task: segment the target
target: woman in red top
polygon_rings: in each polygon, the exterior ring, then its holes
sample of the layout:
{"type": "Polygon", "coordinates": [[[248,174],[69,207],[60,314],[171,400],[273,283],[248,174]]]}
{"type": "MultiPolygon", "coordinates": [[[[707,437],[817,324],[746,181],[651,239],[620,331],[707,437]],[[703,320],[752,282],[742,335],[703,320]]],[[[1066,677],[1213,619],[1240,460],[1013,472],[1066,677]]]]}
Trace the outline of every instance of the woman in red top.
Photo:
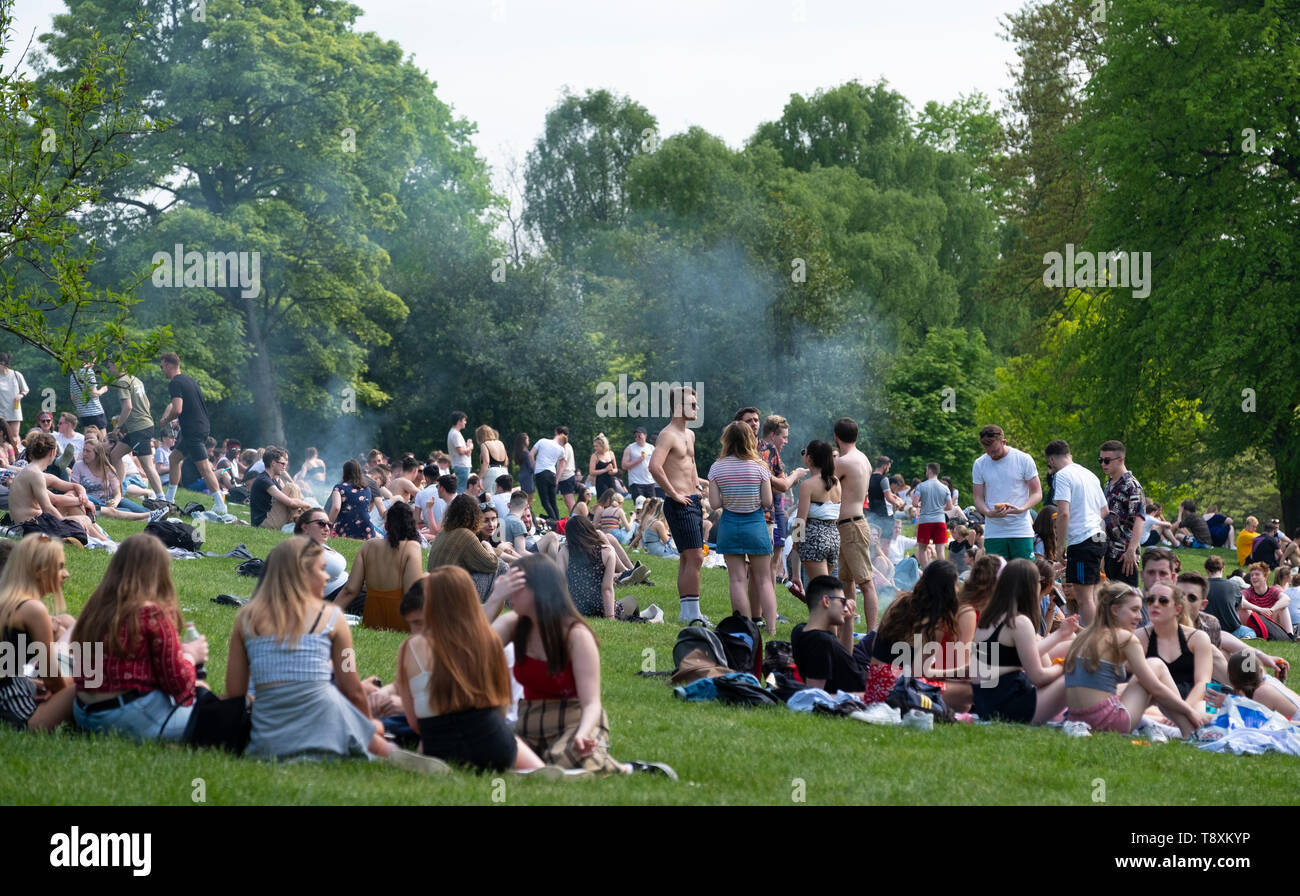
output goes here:
{"type": "Polygon", "coordinates": [[[139,740],[184,741],[188,733],[196,681],[195,665],[208,659],[208,647],[205,637],[182,644],[178,632],[183,622],[170,572],[170,557],[159,538],[141,532],[121,542],[106,572],[79,617],[70,639],[83,643],[103,642],[104,648],[101,674],[91,678],[76,674],[77,697],[73,712],[78,726],[93,732],[116,731],[139,740]]]}
{"type": "Polygon", "coordinates": [[[1256,562],[1248,568],[1248,579],[1250,586],[1243,590],[1241,610],[1258,612],[1269,617],[1289,634],[1293,634],[1294,630],[1288,609],[1291,601],[1289,596],[1285,595],[1280,587],[1268,585],[1267,580],[1269,569],[1265,562],[1256,562]]]}
{"type": "Polygon", "coordinates": [[[608,721],[601,702],[600,657],[596,638],[570,599],[564,574],[554,561],[535,553],[519,560],[507,575],[499,577],[486,604],[489,614],[505,600],[513,608],[492,624],[503,644],[514,642],[514,676],[524,688],[524,696],[519,705],[516,733],[547,764],[596,772],[655,772],[676,779],[675,771],[661,763],[619,763],[608,754],[608,721]]]}

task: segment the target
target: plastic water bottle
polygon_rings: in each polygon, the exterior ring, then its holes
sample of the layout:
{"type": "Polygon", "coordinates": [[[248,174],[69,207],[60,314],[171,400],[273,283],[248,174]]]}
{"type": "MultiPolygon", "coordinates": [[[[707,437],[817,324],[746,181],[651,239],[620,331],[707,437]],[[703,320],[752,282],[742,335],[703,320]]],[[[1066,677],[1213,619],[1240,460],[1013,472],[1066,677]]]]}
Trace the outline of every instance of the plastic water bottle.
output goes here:
{"type": "MultiPolygon", "coordinates": [[[[186,643],[198,640],[200,634],[192,621],[185,622],[185,629],[184,640],[186,643]]],[[[201,662],[195,664],[196,679],[206,680],[205,664],[201,662]]]]}

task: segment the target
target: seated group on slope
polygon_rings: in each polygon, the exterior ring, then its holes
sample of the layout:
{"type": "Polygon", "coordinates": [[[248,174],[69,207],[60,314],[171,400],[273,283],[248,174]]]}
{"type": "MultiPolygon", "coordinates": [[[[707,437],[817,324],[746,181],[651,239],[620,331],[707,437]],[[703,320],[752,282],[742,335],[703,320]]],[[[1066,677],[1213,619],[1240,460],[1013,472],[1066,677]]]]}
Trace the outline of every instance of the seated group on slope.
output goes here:
{"type": "Polygon", "coordinates": [[[246,745],[247,755],[266,758],[371,757],[422,773],[446,772],[449,762],[481,770],[539,771],[544,775],[653,772],[676,778],[671,768],[657,763],[615,761],[609,754],[608,722],[601,703],[599,654],[595,637],[574,606],[560,568],[547,556],[529,555],[496,580],[484,605],[468,573],[456,566],[439,567],[411,583],[405,615],[418,631],[398,651],[398,691],[403,717],[418,735],[421,753],[408,752],[388,740],[357,671],[351,631],[340,607],[324,599],[330,576],[326,551],[316,539],[293,536],[271,550],[253,597],[234,619],[226,665],[225,700],[213,695],[197,672],[209,657],[204,637],[181,640],[185,628],[170,571],[171,559],[160,540],[143,532],[123,540],[76,620],[64,614],[63,583],[67,577],[62,542],[39,535],[0,544],[0,633],[14,655],[35,657],[35,669],[0,669],[0,721],[16,729],[52,730],[67,722],[89,732],[114,732],[139,740],[246,745]],[[514,706],[507,657],[511,655],[523,698],[514,706]],[[251,703],[251,727],[245,731],[241,707],[251,703]]]}

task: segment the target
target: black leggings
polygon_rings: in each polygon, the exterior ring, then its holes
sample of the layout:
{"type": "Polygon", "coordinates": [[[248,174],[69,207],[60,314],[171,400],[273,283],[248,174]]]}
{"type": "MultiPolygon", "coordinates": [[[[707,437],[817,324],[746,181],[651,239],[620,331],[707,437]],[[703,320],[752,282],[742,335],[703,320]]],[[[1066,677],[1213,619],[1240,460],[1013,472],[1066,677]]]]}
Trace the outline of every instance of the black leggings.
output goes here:
{"type": "Polygon", "coordinates": [[[555,520],[561,519],[556,505],[557,483],[555,471],[534,472],[534,481],[543,512],[548,519],[555,520]]]}

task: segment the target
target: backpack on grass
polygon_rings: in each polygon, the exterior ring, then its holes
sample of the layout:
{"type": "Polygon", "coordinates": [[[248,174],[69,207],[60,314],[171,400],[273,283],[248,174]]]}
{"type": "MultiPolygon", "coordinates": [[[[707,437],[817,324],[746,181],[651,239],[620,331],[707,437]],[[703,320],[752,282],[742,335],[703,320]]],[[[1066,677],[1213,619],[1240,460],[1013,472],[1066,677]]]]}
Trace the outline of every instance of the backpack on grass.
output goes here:
{"type": "Polygon", "coordinates": [[[720,666],[729,667],[726,651],[718,635],[703,625],[688,625],[679,631],[673,650],[674,669],[680,668],[684,658],[695,650],[700,650],[713,662],[720,666]]]}
{"type": "Polygon", "coordinates": [[[737,611],[730,616],[723,619],[716,625],[716,634],[723,646],[726,657],[726,664],[735,671],[752,674],[761,680],[763,673],[762,663],[763,649],[762,634],[752,620],[737,611]]]}
{"type": "Polygon", "coordinates": [[[149,523],[144,530],[160,539],[167,548],[178,548],[190,551],[199,551],[203,543],[203,537],[196,528],[175,519],[166,519],[149,523]]]}

